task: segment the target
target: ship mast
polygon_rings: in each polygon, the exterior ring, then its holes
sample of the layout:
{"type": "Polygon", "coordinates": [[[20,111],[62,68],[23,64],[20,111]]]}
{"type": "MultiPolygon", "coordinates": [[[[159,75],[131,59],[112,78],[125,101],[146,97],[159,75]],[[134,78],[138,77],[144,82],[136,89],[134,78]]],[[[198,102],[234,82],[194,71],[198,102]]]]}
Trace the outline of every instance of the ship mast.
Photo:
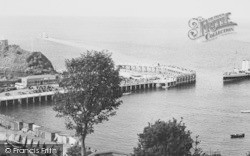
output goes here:
{"type": "Polygon", "coordinates": [[[235,53],[235,57],[234,66],[234,70],[236,67],[235,68],[235,63],[237,59],[236,55],[237,57],[237,50],[235,53]]]}

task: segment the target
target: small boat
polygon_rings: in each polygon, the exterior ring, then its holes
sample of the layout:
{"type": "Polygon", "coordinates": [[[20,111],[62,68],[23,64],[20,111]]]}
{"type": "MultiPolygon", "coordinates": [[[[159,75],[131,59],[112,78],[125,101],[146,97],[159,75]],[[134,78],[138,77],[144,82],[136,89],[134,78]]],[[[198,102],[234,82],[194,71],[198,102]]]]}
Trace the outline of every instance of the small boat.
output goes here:
{"type": "Polygon", "coordinates": [[[250,113],[250,110],[242,110],[241,113],[250,113]]]}
{"type": "Polygon", "coordinates": [[[233,134],[232,133],[231,138],[244,138],[245,136],[245,134],[243,133],[241,134],[233,134]]]}

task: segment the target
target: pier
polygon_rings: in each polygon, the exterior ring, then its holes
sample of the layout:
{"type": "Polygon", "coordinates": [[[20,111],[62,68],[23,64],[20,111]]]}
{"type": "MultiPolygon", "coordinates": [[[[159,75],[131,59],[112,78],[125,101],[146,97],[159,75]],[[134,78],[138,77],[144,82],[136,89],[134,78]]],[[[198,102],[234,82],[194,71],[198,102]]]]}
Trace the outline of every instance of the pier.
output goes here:
{"type": "Polygon", "coordinates": [[[154,81],[131,81],[129,82],[122,82],[121,87],[122,92],[124,93],[136,91],[140,90],[149,89],[157,88],[157,83],[154,81]]]}
{"type": "Polygon", "coordinates": [[[153,88],[159,87],[166,88],[174,87],[180,85],[190,83],[195,83],[196,81],[196,73],[195,71],[180,67],[174,66],[159,66],[161,65],[155,66],[147,66],[127,65],[120,65],[119,67],[122,73],[128,77],[132,77],[136,78],[137,77],[142,77],[138,80],[137,84],[133,82],[131,84],[131,82],[126,85],[122,85],[122,90],[125,91],[131,90],[133,91],[138,89],[153,88]]]}
{"type": "MultiPolygon", "coordinates": [[[[146,66],[124,65],[119,65],[118,68],[120,68],[120,74],[123,79],[120,85],[120,88],[123,93],[130,93],[135,91],[151,89],[160,88],[165,88],[165,89],[173,87],[180,85],[191,83],[195,83],[196,79],[196,72],[192,70],[174,66],[146,66]]],[[[41,102],[46,101],[52,101],[54,97],[55,91],[47,91],[36,93],[26,87],[38,86],[36,85],[41,84],[49,86],[54,86],[60,90],[63,94],[63,91],[59,89],[59,85],[56,82],[56,76],[50,75],[37,75],[35,76],[31,76],[22,78],[22,83],[16,83],[17,87],[20,87],[20,89],[12,91],[0,93],[0,106],[6,106],[15,104],[24,104],[41,102]]]]}
{"type": "Polygon", "coordinates": [[[22,104],[26,103],[24,104],[39,102],[48,101],[52,101],[55,93],[53,92],[45,92],[41,93],[37,93],[21,95],[5,96],[0,94],[0,106],[7,106],[13,104],[22,104]]]}

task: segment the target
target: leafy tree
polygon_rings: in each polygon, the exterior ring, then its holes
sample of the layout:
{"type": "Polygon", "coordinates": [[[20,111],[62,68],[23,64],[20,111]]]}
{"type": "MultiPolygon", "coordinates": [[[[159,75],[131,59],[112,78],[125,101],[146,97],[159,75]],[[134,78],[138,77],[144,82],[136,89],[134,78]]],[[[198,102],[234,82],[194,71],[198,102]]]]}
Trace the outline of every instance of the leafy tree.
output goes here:
{"type": "Polygon", "coordinates": [[[55,99],[56,107],[55,105],[54,110],[58,112],[56,117],[64,117],[67,119],[66,126],[69,129],[74,129],[76,133],[76,136],[79,136],[81,141],[81,155],[86,156],[86,151],[85,140],[87,135],[94,132],[94,125],[101,123],[108,120],[111,116],[115,115],[117,109],[122,102],[119,98],[123,95],[120,89],[120,85],[121,79],[119,75],[119,69],[115,69],[114,63],[111,58],[111,54],[107,53],[104,51],[99,52],[97,51],[88,51],[79,57],[70,60],[66,60],[66,66],[68,74],[61,83],[62,87],[64,88],[65,92],[64,94],[58,94],[55,99]]]}
{"type": "Polygon", "coordinates": [[[65,153],[69,156],[81,156],[81,147],[77,145],[75,145],[67,149],[67,153],[65,153]]]}
{"type": "Polygon", "coordinates": [[[174,118],[172,122],[171,120],[167,122],[158,120],[154,124],[150,124],[146,127],[144,129],[143,133],[139,134],[139,140],[138,147],[134,148],[134,152],[136,156],[184,156],[191,155],[190,149],[191,149],[194,142],[190,135],[191,135],[191,132],[186,130],[186,127],[182,120],[179,122],[175,119],[174,118]]]}
{"type": "MultiPolygon", "coordinates": [[[[65,153],[69,156],[81,156],[81,147],[78,145],[76,144],[71,147],[67,149],[67,153],[65,153]]],[[[89,155],[93,152],[90,151],[87,151],[86,154],[89,155]]]]}

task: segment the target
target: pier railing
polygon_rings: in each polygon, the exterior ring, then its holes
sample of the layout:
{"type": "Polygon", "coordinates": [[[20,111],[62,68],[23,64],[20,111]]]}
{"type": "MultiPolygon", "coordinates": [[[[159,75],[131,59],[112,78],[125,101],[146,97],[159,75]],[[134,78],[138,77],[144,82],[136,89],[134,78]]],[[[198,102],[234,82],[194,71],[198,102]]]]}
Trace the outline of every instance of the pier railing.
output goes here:
{"type": "Polygon", "coordinates": [[[119,65],[118,68],[130,71],[143,72],[153,73],[162,74],[196,74],[196,72],[192,70],[180,67],[174,66],[167,66],[163,65],[159,66],[144,66],[128,65],[119,65]]]}

